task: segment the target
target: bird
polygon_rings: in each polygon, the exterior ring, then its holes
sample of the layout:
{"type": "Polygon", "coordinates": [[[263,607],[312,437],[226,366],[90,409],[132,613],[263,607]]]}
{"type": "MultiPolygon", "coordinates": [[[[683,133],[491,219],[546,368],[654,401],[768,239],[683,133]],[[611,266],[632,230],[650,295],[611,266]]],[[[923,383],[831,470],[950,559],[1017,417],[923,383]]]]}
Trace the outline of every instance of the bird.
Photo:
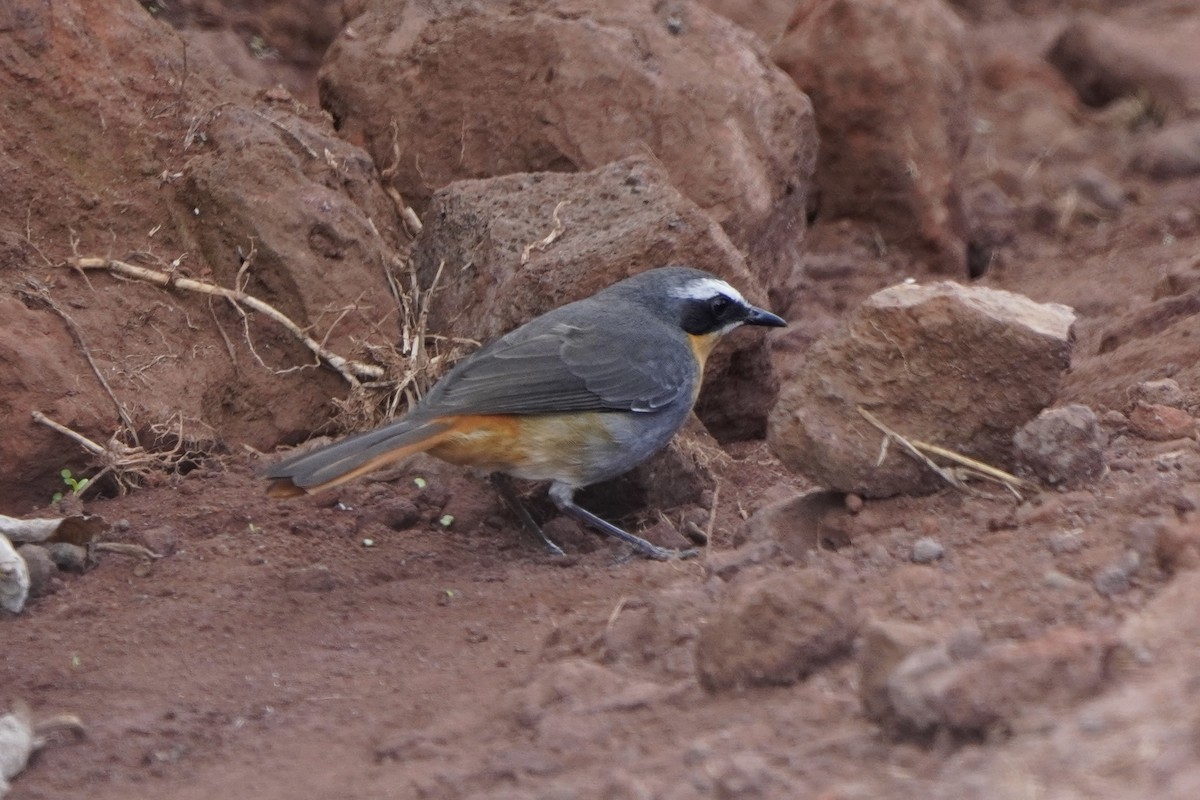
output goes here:
{"type": "Polygon", "coordinates": [[[269,496],[290,497],[323,491],[421,452],[488,474],[525,525],[538,533],[551,553],[564,552],[540,530],[511,488],[510,477],[550,483],[548,495],[561,512],[624,542],[646,557],[662,560],[693,556],[696,550],[664,549],[607,521],[574,502],[576,490],[624,474],[665,447],[690,416],[701,387],[706,360],[720,338],[743,325],[784,327],[783,318],[749,303],[735,287],[708,272],[688,266],[665,266],[637,273],[586,298],[556,308],[521,325],[458,362],[408,413],[388,424],[279,461],[265,470],[269,496]]]}

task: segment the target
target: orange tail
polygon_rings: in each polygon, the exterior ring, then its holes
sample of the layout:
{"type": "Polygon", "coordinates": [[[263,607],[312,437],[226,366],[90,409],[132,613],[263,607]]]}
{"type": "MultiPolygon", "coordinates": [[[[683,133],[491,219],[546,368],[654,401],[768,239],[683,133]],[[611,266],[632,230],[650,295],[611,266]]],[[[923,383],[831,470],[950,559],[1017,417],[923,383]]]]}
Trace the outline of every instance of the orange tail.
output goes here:
{"type": "Polygon", "coordinates": [[[452,433],[452,425],[442,419],[423,420],[406,418],[381,428],[355,435],[321,448],[291,456],[269,468],[263,476],[272,480],[267,495],[274,497],[293,497],[334,487],[362,475],[397,462],[414,454],[433,448],[452,433]]]}

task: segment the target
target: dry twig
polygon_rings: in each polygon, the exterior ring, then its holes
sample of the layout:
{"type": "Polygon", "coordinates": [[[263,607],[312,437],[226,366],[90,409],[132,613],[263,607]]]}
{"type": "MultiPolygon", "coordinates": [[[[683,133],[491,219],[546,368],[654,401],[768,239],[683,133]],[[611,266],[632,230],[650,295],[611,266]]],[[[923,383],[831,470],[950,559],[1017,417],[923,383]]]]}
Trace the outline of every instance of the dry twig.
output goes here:
{"type": "Polygon", "coordinates": [[[357,388],[363,380],[378,380],[384,377],[384,370],[378,366],[350,360],[331,352],[311,337],[299,326],[280,311],[240,289],[231,289],[157,270],[141,267],[117,260],[92,257],[77,257],[68,260],[68,265],[79,270],[104,269],[117,275],[145,282],[168,289],[175,288],[207,295],[221,297],[236,305],[244,305],[271,319],[291,333],[321,361],[327,364],[341,375],[353,388],[357,388]]]}

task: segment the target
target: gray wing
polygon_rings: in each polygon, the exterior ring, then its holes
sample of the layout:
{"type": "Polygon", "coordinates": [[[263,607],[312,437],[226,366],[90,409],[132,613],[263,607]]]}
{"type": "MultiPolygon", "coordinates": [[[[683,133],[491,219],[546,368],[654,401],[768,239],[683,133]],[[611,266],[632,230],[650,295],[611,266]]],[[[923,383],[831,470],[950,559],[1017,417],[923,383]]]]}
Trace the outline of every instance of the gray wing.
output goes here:
{"type": "Polygon", "coordinates": [[[695,359],[682,335],[657,322],[635,326],[628,319],[618,322],[601,313],[597,325],[574,325],[553,313],[525,325],[464,360],[439,382],[421,404],[422,410],[438,413],[517,414],[615,410],[651,412],[693,393],[698,377],[695,359]]]}

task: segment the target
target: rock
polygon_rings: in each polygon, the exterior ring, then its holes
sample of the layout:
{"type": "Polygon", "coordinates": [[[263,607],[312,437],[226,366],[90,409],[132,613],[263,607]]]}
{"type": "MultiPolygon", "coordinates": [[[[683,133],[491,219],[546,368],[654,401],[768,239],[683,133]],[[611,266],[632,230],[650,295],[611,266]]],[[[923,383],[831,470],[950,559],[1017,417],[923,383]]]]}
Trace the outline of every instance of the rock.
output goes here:
{"type": "Polygon", "coordinates": [[[1065,407],[1045,410],[1015,433],[1013,440],[1013,451],[1016,473],[1024,477],[1033,477],[1051,486],[1076,486],[1086,484],[1100,477],[1105,471],[1104,451],[1109,440],[1094,412],[1085,405],[1073,404],[1065,407]]]}
{"type": "Polygon", "coordinates": [[[1063,627],[1032,641],[1002,643],[987,647],[973,657],[956,660],[944,644],[917,650],[903,659],[888,675],[886,719],[903,729],[924,733],[940,729],[961,735],[976,736],[1011,726],[1026,713],[1041,713],[1099,692],[1108,676],[1108,661],[1116,647],[1116,641],[1101,635],[1063,627]]]}
{"type": "Polygon", "coordinates": [[[735,534],[734,542],[773,542],[791,557],[800,560],[806,559],[810,551],[822,549],[838,549],[850,543],[847,531],[849,511],[845,508],[843,494],[821,490],[812,490],[775,502],[757,510],[746,520],[735,534]]]}
{"type": "Polygon", "coordinates": [[[35,544],[26,544],[19,548],[18,555],[26,562],[29,578],[29,597],[37,597],[50,593],[57,571],[57,566],[51,558],[45,547],[35,544]]]}
{"type": "Polygon", "coordinates": [[[887,722],[892,707],[888,694],[888,679],[895,667],[911,654],[934,645],[939,638],[936,632],[923,626],[890,620],[875,620],[865,625],[857,655],[859,671],[859,690],[862,703],[867,716],[878,722],[887,722]]]}
{"type": "MultiPolygon", "coordinates": [[[[432,192],[456,180],[528,172],[589,170],[647,150],[680,190],[719,222],[739,245],[749,245],[776,227],[788,229],[792,238],[803,230],[805,201],[817,143],[810,103],[789,78],[771,63],[760,40],[718,15],[692,3],[653,7],[637,0],[618,0],[602,4],[581,0],[476,3],[459,1],[432,5],[375,2],[329,47],[320,76],[320,98],[348,139],[361,138],[394,187],[419,210],[424,209],[432,192]]],[[[547,216],[538,239],[551,230],[547,216]]]]}
{"type": "MultiPolygon", "coordinates": [[[[631,158],[590,172],[519,174],[485,180],[458,181],[435,193],[413,256],[423,285],[429,288],[443,263],[443,275],[429,307],[429,326],[445,334],[487,342],[554,307],[589,295],[621,279],[650,268],[685,263],[720,275],[756,303],[767,303],[763,287],[748,271],[744,259],[718,225],[670,185],[666,173],[644,158],[631,158]],[[527,263],[522,264],[527,248],[555,230],[555,214],[563,226],[561,235],[546,248],[529,250],[527,263]]],[[[709,358],[706,387],[696,410],[709,428],[724,440],[761,436],[776,387],[761,331],[745,330],[723,342],[709,358]]]]}
{"type": "Polygon", "coordinates": [[[1046,56],[1074,88],[1083,102],[1093,106],[1103,106],[1121,97],[1139,97],[1158,112],[1178,117],[1200,106],[1200,59],[1196,55],[1195,43],[1200,37],[1200,20],[1182,17],[1172,20],[1169,26],[1149,27],[1087,14],[1074,18],[1054,42],[1046,56]]]}
{"type": "Polygon", "coordinates": [[[884,0],[804,0],[797,9],[773,53],[775,60],[813,100],[821,143],[815,176],[821,217],[869,219],[887,241],[917,249],[937,272],[966,276],[968,234],[962,196],[963,164],[971,129],[971,66],[963,23],[941,0],[895,3],[884,0]]]}
{"type": "Polygon", "coordinates": [[[783,363],[784,385],[769,420],[768,441],[773,452],[788,466],[830,489],[881,498],[904,492],[929,492],[944,484],[893,443],[881,465],[876,466],[883,434],[857,413],[862,406],[895,431],[910,438],[940,445],[1000,467],[1011,462],[1012,433],[1053,400],[1070,359],[1074,311],[1062,305],[1037,303],[1014,293],[950,283],[896,286],[874,294],[850,315],[847,326],[823,337],[803,355],[798,366],[783,363]]]}
{"type": "Polygon", "coordinates": [[[1156,380],[1144,381],[1132,387],[1129,393],[1131,398],[1136,401],[1141,401],[1148,404],[1182,408],[1187,400],[1178,382],[1170,378],[1164,378],[1156,380]]]}
{"type": "Polygon", "coordinates": [[[738,588],[732,597],[718,605],[700,632],[695,651],[697,672],[701,685],[713,692],[759,685],[787,685],[802,679],[829,662],[848,652],[858,629],[857,611],[848,587],[814,570],[798,570],[779,573],[738,588]]]}
{"type": "Polygon", "coordinates": [[[54,542],[46,545],[47,553],[56,566],[61,570],[69,572],[81,573],[85,571],[89,565],[88,551],[84,547],[66,542],[54,542]]]}
{"type": "Polygon", "coordinates": [[[1128,415],[1130,428],[1140,437],[1153,441],[1167,441],[1196,436],[1196,420],[1189,414],[1181,409],[1165,405],[1151,404],[1138,401],[1128,415]]]}
{"type": "Polygon", "coordinates": [[[910,556],[910,560],[919,564],[927,564],[943,558],[945,550],[942,544],[934,538],[922,537],[914,542],[910,556]]]}

